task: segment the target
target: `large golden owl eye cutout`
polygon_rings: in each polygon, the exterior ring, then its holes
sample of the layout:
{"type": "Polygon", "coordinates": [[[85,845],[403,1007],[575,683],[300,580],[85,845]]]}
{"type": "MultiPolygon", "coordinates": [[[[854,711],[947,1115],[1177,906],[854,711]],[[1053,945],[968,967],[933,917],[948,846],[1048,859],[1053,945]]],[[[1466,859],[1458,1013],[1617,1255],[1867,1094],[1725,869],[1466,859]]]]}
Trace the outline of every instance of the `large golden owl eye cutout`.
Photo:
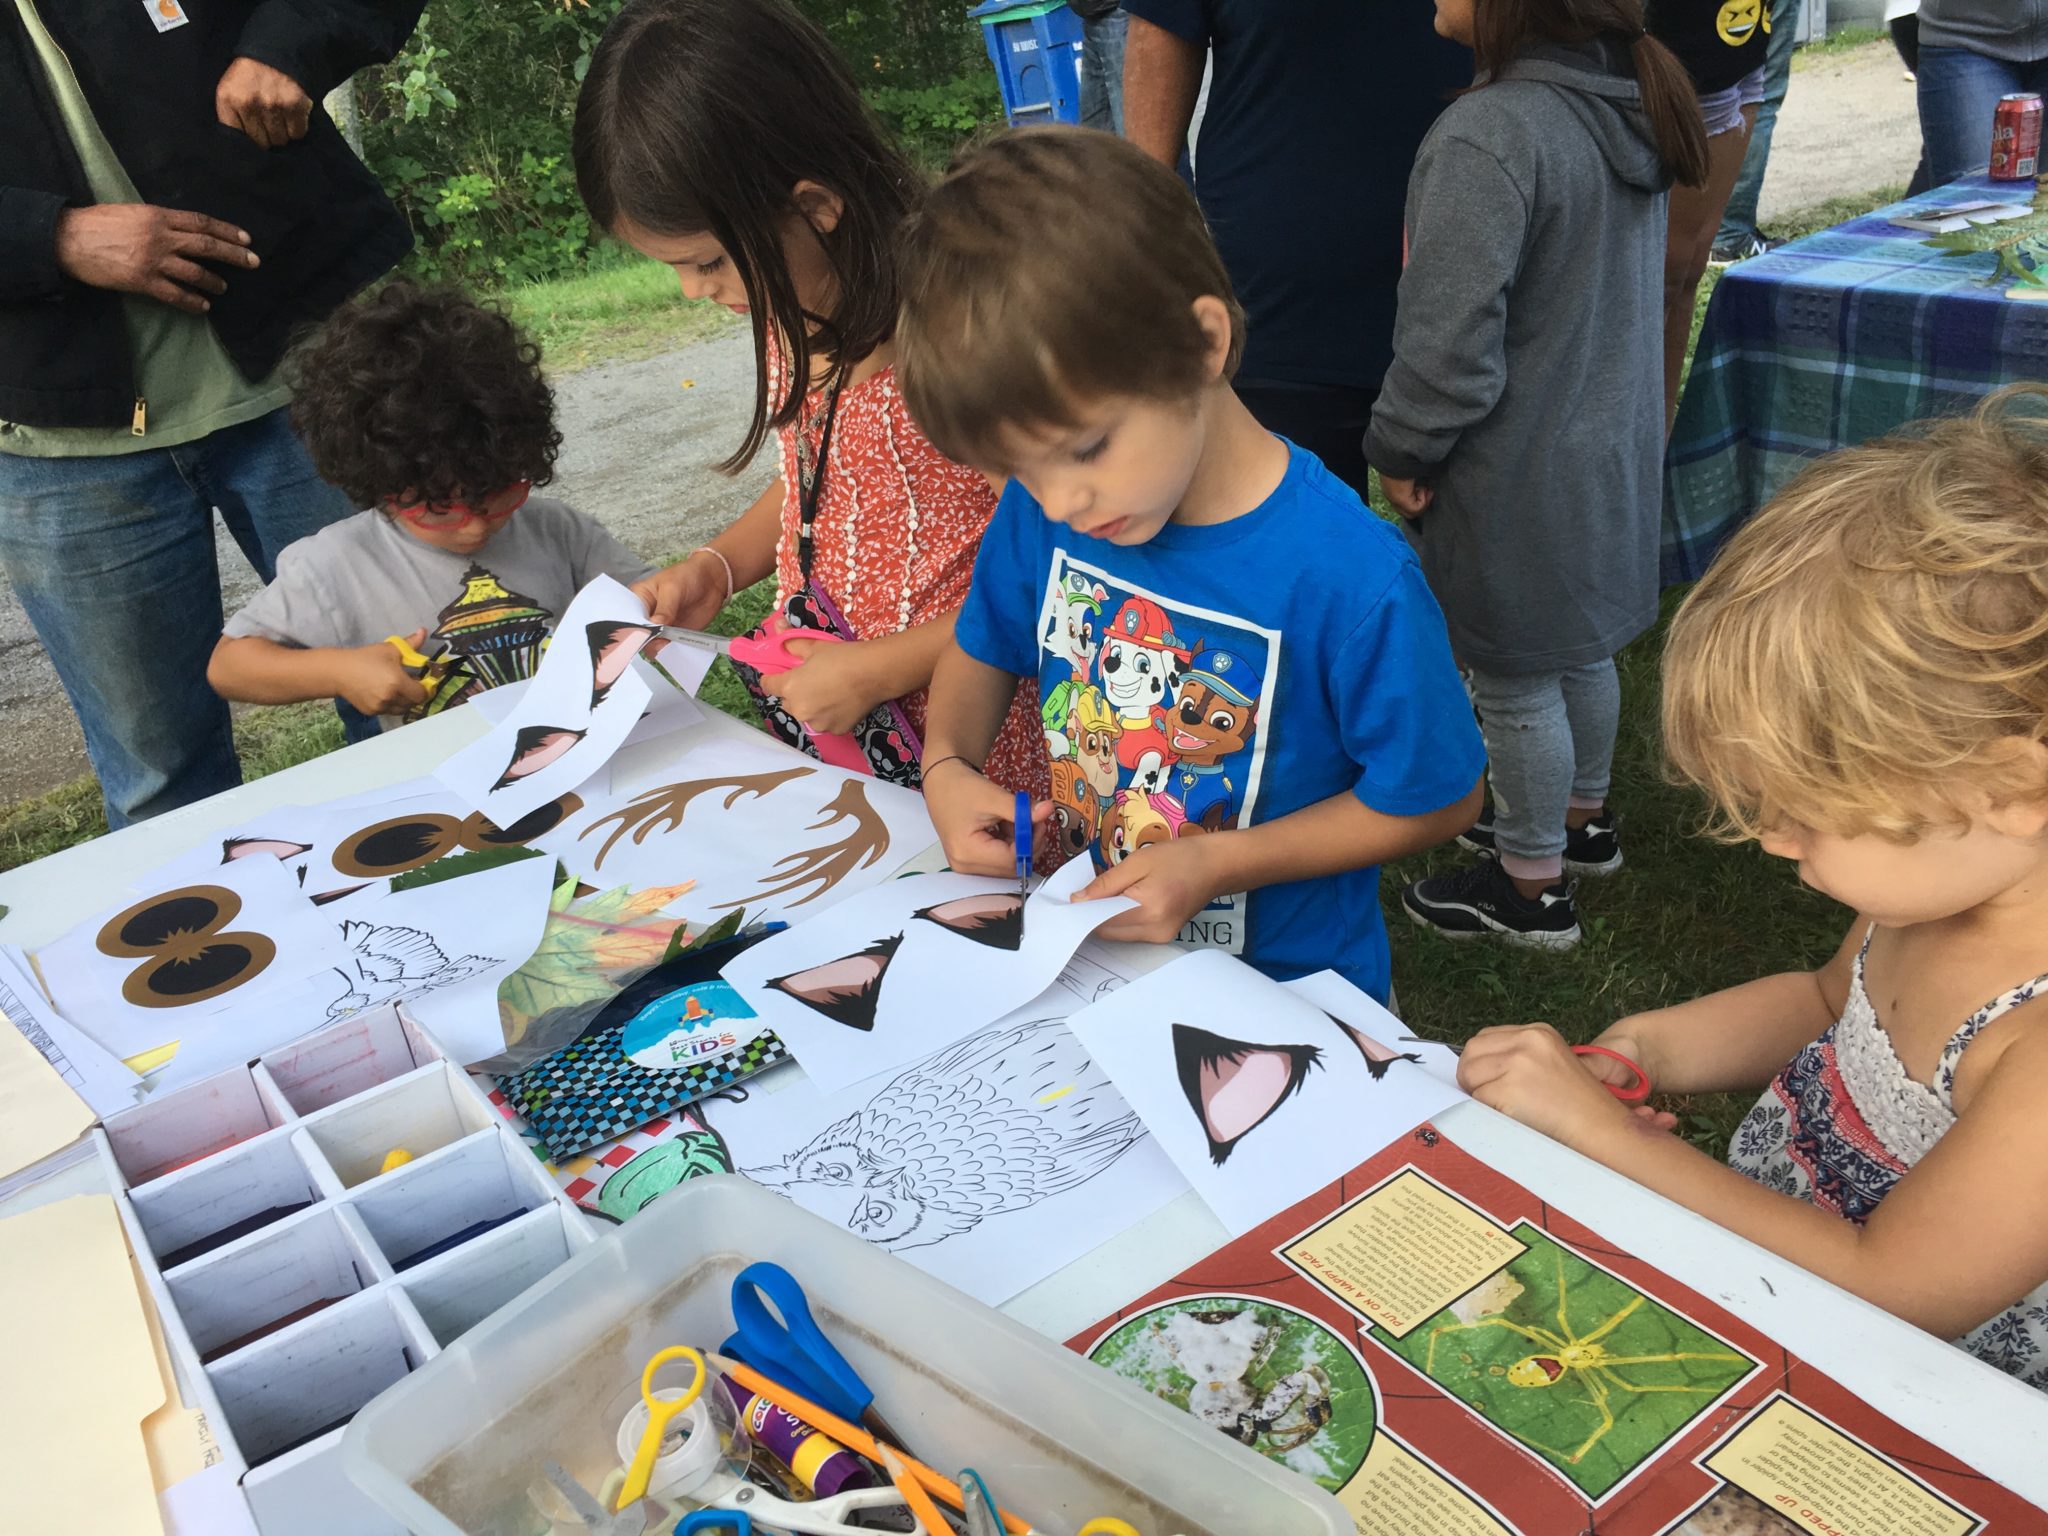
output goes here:
{"type": "Polygon", "coordinates": [[[96,938],[96,948],[110,957],[150,961],[129,973],[120,990],[125,1001],[140,1008],[174,1008],[220,997],[260,975],[276,957],[275,942],[259,932],[226,930],[241,909],[241,897],[227,887],[203,885],[167,892],[131,906],[105,923],[96,938]]]}

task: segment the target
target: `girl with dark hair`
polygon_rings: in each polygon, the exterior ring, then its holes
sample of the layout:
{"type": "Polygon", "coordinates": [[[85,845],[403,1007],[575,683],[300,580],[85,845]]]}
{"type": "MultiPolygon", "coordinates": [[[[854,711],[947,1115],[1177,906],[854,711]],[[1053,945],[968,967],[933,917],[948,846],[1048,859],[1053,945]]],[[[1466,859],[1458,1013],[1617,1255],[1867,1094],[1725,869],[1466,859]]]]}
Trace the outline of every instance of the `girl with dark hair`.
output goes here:
{"type": "MultiPolygon", "coordinates": [[[[894,378],[895,232],[924,191],[914,171],[861,100],[851,73],[821,32],[784,0],[635,0],[618,14],[595,51],[579,97],[573,148],[579,188],[596,222],[640,251],[675,268],[686,296],[722,303],[750,320],[758,372],[749,431],[723,468],[739,470],[775,435],[782,477],[723,533],[637,587],[658,622],[703,628],[739,589],[774,574],[778,617],[796,628],[836,632],[846,643],[792,642],[803,664],[775,677],[766,712],[771,730],[808,749],[812,733],[853,734],[878,774],[917,784],[926,692],[934,665],[947,644],[996,498],[982,476],[939,455],[908,416],[894,378]]],[[[987,768],[1005,787],[1049,793],[1039,714],[1020,691],[987,768]]]]}
{"type": "Polygon", "coordinates": [[[1495,807],[1460,840],[1488,855],[1470,867],[1409,885],[1402,901],[1412,920],[1456,937],[1491,934],[1525,946],[1567,949],[1580,937],[1569,871],[1603,875],[1621,867],[1620,843],[1606,801],[1620,707],[1614,654],[1657,619],[1662,401],[1663,252],[1669,186],[1707,179],[1707,137],[1689,80],[1670,52],[1645,33],[1640,0],[1435,0],[1438,31],[1475,49],[1476,85],[1446,109],[1425,140],[1410,179],[1406,217],[1409,259],[1400,282],[1393,360],[1365,444],[1442,608],[1486,734],[1495,807]]]}

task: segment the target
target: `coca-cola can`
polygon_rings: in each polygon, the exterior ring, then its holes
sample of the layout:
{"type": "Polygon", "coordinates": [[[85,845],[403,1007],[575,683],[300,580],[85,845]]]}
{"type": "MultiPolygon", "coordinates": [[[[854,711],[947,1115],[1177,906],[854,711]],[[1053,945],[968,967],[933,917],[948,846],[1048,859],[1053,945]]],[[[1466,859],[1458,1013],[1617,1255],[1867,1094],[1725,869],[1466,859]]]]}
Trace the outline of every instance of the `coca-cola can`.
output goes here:
{"type": "Polygon", "coordinates": [[[2022,92],[2006,94],[1998,102],[1995,114],[1990,157],[1990,176],[1994,179],[2009,180],[2034,179],[2037,174],[2042,129],[2043,101],[2039,94],[2022,92]]]}

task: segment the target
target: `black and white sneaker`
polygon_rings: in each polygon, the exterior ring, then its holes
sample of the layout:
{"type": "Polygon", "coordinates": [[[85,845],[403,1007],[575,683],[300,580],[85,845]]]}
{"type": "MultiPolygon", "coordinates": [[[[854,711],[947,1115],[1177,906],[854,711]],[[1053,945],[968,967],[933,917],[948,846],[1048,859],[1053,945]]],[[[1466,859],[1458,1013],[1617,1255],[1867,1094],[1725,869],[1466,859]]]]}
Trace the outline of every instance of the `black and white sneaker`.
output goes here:
{"type": "MultiPolygon", "coordinates": [[[[1577,875],[1598,877],[1613,874],[1622,868],[1624,862],[1618,839],[1618,824],[1611,808],[1605,808],[1580,828],[1568,828],[1563,860],[1566,871],[1577,875]]],[[[1473,827],[1455,839],[1461,847],[1493,857],[1498,855],[1492,807],[1489,803],[1473,827]]]]}
{"type": "Polygon", "coordinates": [[[1455,941],[1492,935],[1518,946],[1561,951],[1575,946],[1580,938],[1572,881],[1560,880],[1535,898],[1523,897],[1496,859],[1484,858],[1459,870],[1413,882],[1402,892],[1401,905],[1412,921],[1455,941]]]}

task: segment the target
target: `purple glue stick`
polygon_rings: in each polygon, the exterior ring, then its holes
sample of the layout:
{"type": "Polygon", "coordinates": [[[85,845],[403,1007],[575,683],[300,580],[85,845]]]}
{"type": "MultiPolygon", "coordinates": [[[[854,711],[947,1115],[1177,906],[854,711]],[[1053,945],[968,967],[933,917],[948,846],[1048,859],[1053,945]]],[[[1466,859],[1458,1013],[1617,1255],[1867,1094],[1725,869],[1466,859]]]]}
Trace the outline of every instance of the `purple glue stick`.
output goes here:
{"type": "Polygon", "coordinates": [[[874,1478],[860,1458],[824,1434],[751,1391],[722,1372],[718,1378],[743,1427],[754,1443],[767,1449],[821,1498],[829,1498],[845,1490],[874,1487],[874,1478]]]}

